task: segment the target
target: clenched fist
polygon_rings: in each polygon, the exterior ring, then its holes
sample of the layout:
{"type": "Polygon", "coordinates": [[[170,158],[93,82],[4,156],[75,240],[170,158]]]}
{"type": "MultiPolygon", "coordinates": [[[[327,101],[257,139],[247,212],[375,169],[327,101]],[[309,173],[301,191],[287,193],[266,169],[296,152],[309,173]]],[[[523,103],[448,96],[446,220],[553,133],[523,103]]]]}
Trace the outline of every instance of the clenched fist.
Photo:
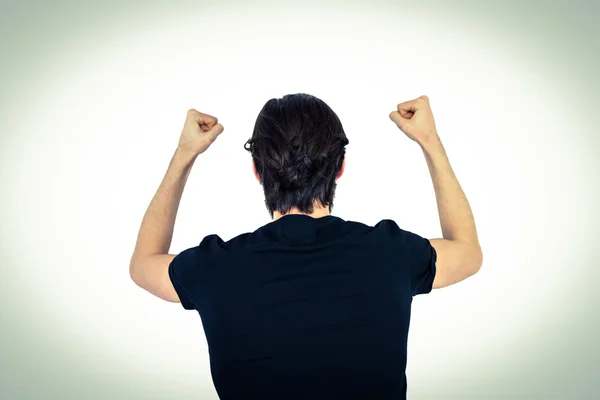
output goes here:
{"type": "Polygon", "coordinates": [[[439,139],[432,111],[430,107],[428,96],[422,96],[416,99],[402,103],[397,105],[397,111],[394,111],[389,114],[390,119],[395,122],[399,129],[407,135],[411,139],[415,141],[421,146],[432,141],[439,139]]]}
{"type": "Polygon", "coordinates": [[[200,113],[194,109],[190,109],[187,114],[187,117],[181,135],[179,142],[179,148],[187,153],[197,156],[207,150],[208,148],[224,130],[223,126],[219,124],[217,118],[207,114],[200,113]]]}

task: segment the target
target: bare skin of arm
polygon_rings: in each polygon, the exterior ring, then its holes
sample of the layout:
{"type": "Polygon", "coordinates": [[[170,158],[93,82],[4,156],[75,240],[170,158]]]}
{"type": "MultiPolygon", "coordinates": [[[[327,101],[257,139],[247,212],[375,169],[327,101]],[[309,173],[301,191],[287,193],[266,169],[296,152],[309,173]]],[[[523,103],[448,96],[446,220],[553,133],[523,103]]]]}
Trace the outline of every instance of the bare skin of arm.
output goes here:
{"type": "Polygon", "coordinates": [[[168,268],[175,255],[168,253],[172,239],[175,221],[180,202],[187,180],[197,156],[202,153],[215,141],[217,136],[223,131],[223,126],[219,124],[216,118],[191,109],[188,113],[179,143],[170,163],[167,171],[143,218],[136,244],[129,266],[130,276],[135,283],[152,294],[170,302],[178,303],[180,300],[170,280],[168,273],[168,268]]]}
{"type": "Polygon", "coordinates": [[[445,287],[461,281],[477,273],[481,268],[483,257],[471,208],[467,199],[450,164],[447,154],[438,135],[430,105],[429,100],[426,96],[397,105],[397,111],[390,113],[390,119],[411,139],[419,144],[424,154],[430,173],[435,193],[443,238],[429,239],[437,254],[436,275],[433,284],[434,289],[445,287]]]}

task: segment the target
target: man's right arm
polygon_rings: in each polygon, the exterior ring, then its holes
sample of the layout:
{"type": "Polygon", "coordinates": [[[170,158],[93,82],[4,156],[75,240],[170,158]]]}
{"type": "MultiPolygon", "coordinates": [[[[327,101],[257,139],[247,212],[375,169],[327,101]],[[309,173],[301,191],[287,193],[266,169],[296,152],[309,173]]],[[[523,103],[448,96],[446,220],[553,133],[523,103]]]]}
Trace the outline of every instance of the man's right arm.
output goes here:
{"type": "Polygon", "coordinates": [[[443,238],[428,240],[437,252],[436,271],[433,288],[441,288],[461,281],[478,272],[482,264],[483,257],[471,209],[467,199],[454,173],[444,148],[438,135],[429,102],[425,95],[417,99],[397,105],[399,111],[391,112],[390,117],[407,136],[419,144],[425,156],[434,187],[443,238]]]}
{"type": "Polygon", "coordinates": [[[477,234],[474,219],[469,203],[454,173],[441,141],[435,140],[422,146],[434,187],[443,239],[429,239],[437,254],[436,275],[433,284],[434,289],[444,287],[461,281],[478,272],[482,264],[482,253],[477,234]]]}

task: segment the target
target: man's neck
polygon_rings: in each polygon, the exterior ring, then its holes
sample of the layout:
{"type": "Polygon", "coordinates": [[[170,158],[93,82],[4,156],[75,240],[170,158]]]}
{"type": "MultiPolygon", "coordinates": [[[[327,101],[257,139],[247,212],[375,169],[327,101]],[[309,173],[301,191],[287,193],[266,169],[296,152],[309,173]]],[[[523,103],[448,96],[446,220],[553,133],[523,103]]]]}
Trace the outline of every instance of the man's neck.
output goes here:
{"type": "Polygon", "coordinates": [[[293,214],[297,214],[310,216],[314,218],[319,218],[330,215],[329,207],[320,207],[314,206],[313,212],[309,214],[300,212],[297,208],[292,208],[287,214],[282,214],[277,211],[273,212],[273,221],[277,220],[283,216],[293,214]]]}

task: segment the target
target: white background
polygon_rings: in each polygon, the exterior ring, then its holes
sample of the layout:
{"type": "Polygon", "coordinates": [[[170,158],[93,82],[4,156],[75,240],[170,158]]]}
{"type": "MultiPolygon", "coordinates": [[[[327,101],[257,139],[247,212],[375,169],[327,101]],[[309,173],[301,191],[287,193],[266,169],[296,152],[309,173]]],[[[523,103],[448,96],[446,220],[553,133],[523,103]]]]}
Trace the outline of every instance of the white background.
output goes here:
{"type": "MultiPolygon", "coordinates": [[[[435,200],[425,161],[419,147],[404,136],[387,117],[398,103],[426,93],[430,97],[440,135],[473,209],[485,257],[481,273],[457,285],[415,298],[409,343],[408,379],[410,399],[575,398],[591,388],[597,344],[597,295],[593,292],[598,273],[592,268],[597,240],[597,118],[592,94],[574,60],[551,61],[551,40],[544,46],[467,14],[434,12],[426,8],[361,7],[354,3],[348,9],[304,7],[155,7],[144,12],[130,12],[87,27],[45,53],[48,57],[7,78],[2,114],[3,252],[2,259],[4,339],[3,390],[19,399],[45,392],[47,398],[198,398],[217,398],[211,382],[206,343],[198,315],[149,295],[129,280],[128,265],[141,219],[173,155],[188,107],[217,116],[226,129],[214,145],[197,160],[182,198],[171,253],[197,245],[205,235],[217,233],[225,240],[269,222],[261,188],[252,175],[250,157],[242,146],[250,136],[257,114],[268,99],[301,91],[323,99],[339,115],[349,139],[346,170],[338,185],[333,215],[374,225],[383,218],[395,219],[401,227],[427,237],[441,236],[435,200]]],[[[44,32],[33,31],[43,43],[44,32]]]]}

